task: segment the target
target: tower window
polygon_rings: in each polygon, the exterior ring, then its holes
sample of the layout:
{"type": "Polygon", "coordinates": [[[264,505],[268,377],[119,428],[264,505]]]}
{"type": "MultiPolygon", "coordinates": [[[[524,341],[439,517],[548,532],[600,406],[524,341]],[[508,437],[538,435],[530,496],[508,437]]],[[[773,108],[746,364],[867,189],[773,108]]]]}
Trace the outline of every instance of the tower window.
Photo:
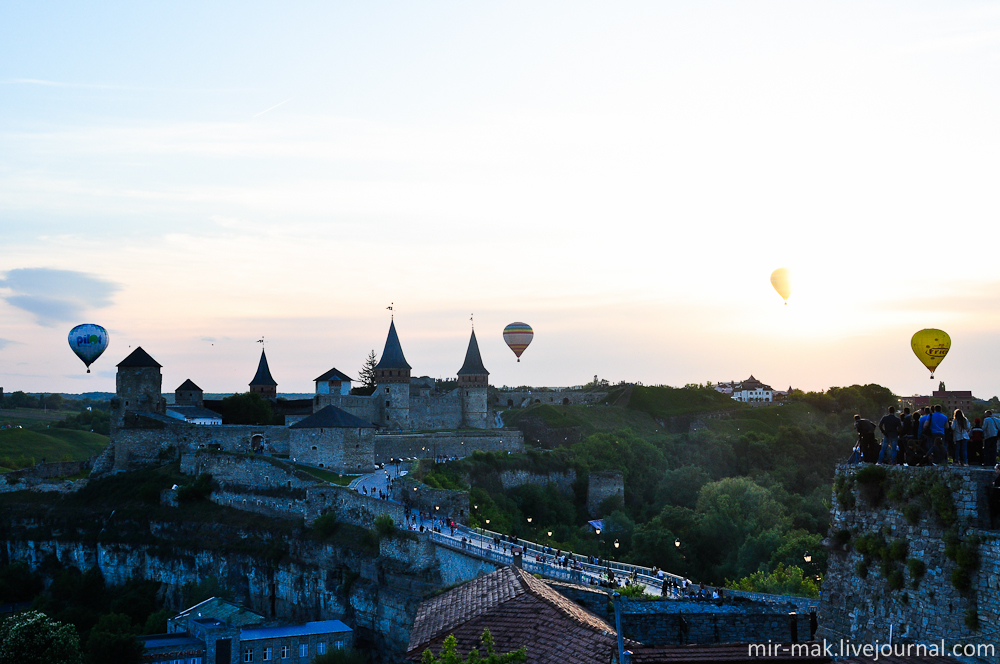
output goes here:
{"type": "Polygon", "coordinates": [[[390,407],[390,401],[388,400],[387,399],[385,403],[386,407],[390,407]]]}

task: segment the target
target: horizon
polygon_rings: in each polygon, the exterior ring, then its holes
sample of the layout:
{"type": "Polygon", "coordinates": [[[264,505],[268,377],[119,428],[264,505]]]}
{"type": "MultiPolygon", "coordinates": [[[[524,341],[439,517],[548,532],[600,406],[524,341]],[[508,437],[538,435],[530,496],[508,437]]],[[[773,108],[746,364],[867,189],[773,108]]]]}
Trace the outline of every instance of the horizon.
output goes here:
{"type": "Polygon", "coordinates": [[[472,315],[491,385],[581,385],[593,379],[675,385],[759,378],[773,386],[815,390],[877,382],[899,395],[930,393],[940,381],[987,399],[1000,392],[992,370],[1000,362],[997,270],[991,257],[1000,135],[997,127],[1000,8],[984,3],[846,3],[833,6],[709,2],[696,5],[523,3],[492,7],[436,2],[390,7],[244,4],[141,6],[7,5],[0,13],[0,233],[0,383],[7,392],[114,392],[114,365],[140,344],[164,366],[164,386],[190,379],[218,393],[246,391],[264,338],[273,376],[291,393],[311,393],[313,377],[334,366],[355,377],[369,350],[382,351],[393,305],[400,342],[415,375],[452,377],[464,359],[472,315]],[[65,342],[69,328],[88,321],[107,327],[111,343],[88,376],[65,342]],[[949,331],[953,348],[932,379],[910,350],[910,335],[924,327],[949,331]],[[532,325],[536,336],[518,364],[500,334],[513,320],[532,325]],[[768,280],[776,267],[792,268],[796,286],[785,307],[768,280]]]}

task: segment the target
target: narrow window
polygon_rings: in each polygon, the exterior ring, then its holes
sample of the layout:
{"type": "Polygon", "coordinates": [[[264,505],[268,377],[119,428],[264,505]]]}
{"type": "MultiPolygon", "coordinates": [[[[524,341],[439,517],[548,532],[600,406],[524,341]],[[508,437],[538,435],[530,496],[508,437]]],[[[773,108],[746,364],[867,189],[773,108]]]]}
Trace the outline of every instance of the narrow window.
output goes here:
{"type": "Polygon", "coordinates": [[[281,659],[287,659],[289,654],[289,646],[285,645],[284,645],[282,646],[281,647],[281,659]]]}
{"type": "Polygon", "coordinates": [[[245,649],[244,653],[243,662],[253,662],[253,649],[249,647],[245,649]]]}
{"type": "Polygon", "coordinates": [[[324,642],[321,642],[317,643],[317,654],[318,654],[322,655],[326,653],[326,643],[324,642]]]}
{"type": "Polygon", "coordinates": [[[263,656],[263,660],[265,661],[269,661],[271,660],[272,652],[272,648],[270,647],[265,647],[264,649],[263,656]]]}
{"type": "Polygon", "coordinates": [[[303,658],[307,657],[308,653],[308,645],[306,644],[300,644],[299,647],[299,658],[303,658]]]}

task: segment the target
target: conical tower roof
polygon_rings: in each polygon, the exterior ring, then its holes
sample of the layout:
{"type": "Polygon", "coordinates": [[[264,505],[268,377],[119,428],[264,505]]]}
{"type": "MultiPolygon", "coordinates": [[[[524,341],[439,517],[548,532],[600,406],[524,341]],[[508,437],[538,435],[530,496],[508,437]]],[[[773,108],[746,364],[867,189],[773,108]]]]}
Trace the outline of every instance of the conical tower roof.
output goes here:
{"type": "Polygon", "coordinates": [[[474,330],[473,329],[464,363],[457,375],[489,375],[483,364],[478,344],[474,330]]]}
{"type": "Polygon", "coordinates": [[[135,349],[132,353],[117,365],[117,367],[159,367],[163,366],[157,362],[140,346],[135,349]]]}
{"type": "Polygon", "coordinates": [[[266,355],[263,349],[257,371],[253,379],[249,384],[251,387],[256,386],[277,386],[276,382],[272,377],[270,373],[266,355]]]}
{"type": "Polygon", "coordinates": [[[391,322],[385,346],[380,360],[375,368],[376,370],[389,369],[403,369],[410,370],[411,366],[406,362],[393,321],[391,322]]]}

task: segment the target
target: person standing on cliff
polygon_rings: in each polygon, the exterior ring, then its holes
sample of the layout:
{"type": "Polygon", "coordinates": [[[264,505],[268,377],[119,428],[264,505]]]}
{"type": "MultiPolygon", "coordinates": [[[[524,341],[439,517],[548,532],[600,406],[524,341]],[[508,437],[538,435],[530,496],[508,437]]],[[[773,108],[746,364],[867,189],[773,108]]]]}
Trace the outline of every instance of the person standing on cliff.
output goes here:
{"type": "Polygon", "coordinates": [[[855,427],[859,436],[860,449],[863,462],[870,463],[876,463],[878,459],[878,444],[875,437],[876,425],[868,419],[861,418],[857,413],[854,417],[855,423],[855,427]]]}
{"type": "Polygon", "coordinates": [[[983,435],[984,441],[983,458],[981,462],[983,466],[993,467],[996,463],[998,433],[1000,435],[1000,419],[994,416],[991,410],[986,410],[983,425],[983,435]]]}
{"type": "Polygon", "coordinates": [[[879,421],[878,428],[883,436],[883,441],[878,460],[878,464],[893,464],[896,460],[899,432],[901,421],[895,414],[895,408],[890,406],[886,415],[879,421]]]}

